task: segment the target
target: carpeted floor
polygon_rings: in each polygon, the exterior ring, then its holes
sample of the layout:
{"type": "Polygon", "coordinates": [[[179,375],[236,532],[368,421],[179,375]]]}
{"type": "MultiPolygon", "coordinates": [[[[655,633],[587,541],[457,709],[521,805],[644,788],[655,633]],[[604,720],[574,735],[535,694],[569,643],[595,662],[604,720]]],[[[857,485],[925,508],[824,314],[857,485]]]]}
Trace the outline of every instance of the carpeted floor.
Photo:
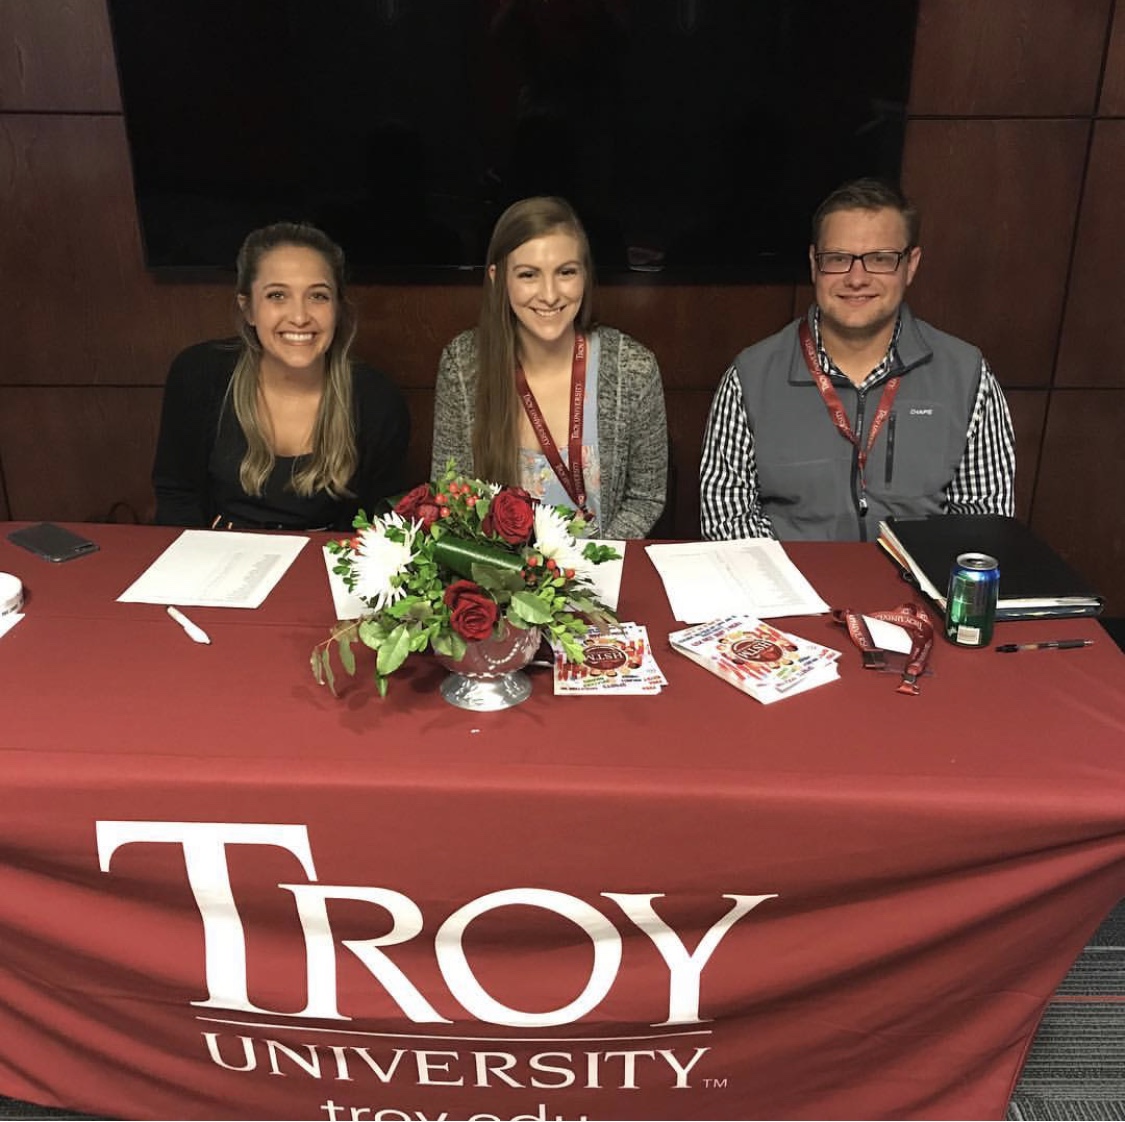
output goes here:
{"type": "Polygon", "coordinates": [[[1106,920],[1060,986],[1046,1012],[1008,1110],[1008,1120],[1125,1119],[1125,901],[1106,920]]]}
{"type": "MultiPolygon", "coordinates": [[[[1121,902],[1101,926],[1056,993],[1045,1014],[1006,1116],[1015,1122],[1047,1120],[1125,1120],[1125,901],[1121,902]]],[[[0,1097],[0,1119],[87,1119],[94,1116],[56,1110],[0,1097]]]]}

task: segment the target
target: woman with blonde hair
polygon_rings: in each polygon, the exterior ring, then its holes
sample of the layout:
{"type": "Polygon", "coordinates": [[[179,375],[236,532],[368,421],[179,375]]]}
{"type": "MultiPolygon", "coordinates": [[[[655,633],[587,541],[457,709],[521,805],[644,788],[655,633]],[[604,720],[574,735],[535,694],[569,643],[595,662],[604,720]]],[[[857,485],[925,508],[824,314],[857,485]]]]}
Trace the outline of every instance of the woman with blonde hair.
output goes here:
{"type": "Polygon", "coordinates": [[[667,466],[667,435],[663,391],[658,366],[651,352],[622,332],[593,323],[591,300],[594,276],[587,236],[574,210],[562,198],[534,197],[513,204],[498,219],[488,248],[483,303],[478,327],[457,336],[444,350],[438,370],[434,415],[433,472],[436,479],[451,459],[464,474],[523,488],[542,502],[570,507],[586,515],[590,532],[609,539],[646,537],[664,508],[667,466]]]}
{"type": "Polygon", "coordinates": [[[402,395],[386,376],[350,358],[356,327],[354,311],[346,297],[344,254],[320,229],[304,223],[279,223],[251,232],[238,252],[236,284],[240,339],[196,344],[176,357],[167,379],[153,475],[158,524],[277,529],[349,528],[358,508],[370,512],[401,488],[399,475],[409,436],[409,419],[402,395]]]}

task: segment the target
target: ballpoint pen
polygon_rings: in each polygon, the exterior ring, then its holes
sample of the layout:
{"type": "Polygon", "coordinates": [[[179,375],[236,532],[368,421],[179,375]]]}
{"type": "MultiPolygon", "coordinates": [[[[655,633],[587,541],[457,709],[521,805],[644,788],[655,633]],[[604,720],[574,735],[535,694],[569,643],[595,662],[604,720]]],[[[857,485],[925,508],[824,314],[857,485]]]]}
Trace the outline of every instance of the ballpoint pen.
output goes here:
{"type": "Polygon", "coordinates": [[[194,642],[202,644],[210,644],[211,640],[205,631],[186,617],[183,613],[173,606],[168,606],[166,610],[169,616],[181,626],[185,632],[194,642]]]}
{"type": "Polygon", "coordinates": [[[999,652],[1010,653],[1021,651],[1053,649],[1075,649],[1090,646],[1094,641],[1090,639],[1064,639],[1027,643],[998,645],[995,650],[999,652]]]}

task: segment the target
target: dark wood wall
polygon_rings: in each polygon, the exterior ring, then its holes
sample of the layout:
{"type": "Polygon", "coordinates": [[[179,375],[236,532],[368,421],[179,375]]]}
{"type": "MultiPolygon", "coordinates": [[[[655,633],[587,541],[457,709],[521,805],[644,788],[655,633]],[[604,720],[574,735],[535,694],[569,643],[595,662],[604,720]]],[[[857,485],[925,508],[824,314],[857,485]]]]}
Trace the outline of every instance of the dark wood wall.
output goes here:
{"type": "MultiPolygon", "coordinates": [[[[922,209],[924,260],[911,296],[918,314],[983,347],[1007,393],[1017,429],[1019,513],[1104,590],[1114,614],[1125,614],[1125,499],[1117,482],[1125,473],[1125,319],[1119,282],[1125,215],[1125,5],[1107,0],[921,0],[903,178],[922,209]]],[[[230,332],[233,296],[226,286],[158,283],[143,268],[115,65],[104,0],[0,0],[0,517],[96,521],[151,513],[148,479],[163,378],[173,353],[193,341],[230,332]]],[[[676,474],[673,512],[676,534],[698,534],[697,468],[701,435],[713,388],[738,349],[775,330],[808,303],[806,286],[653,287],[638,285],[600,289],[599,317],[639,338],[656,352],[664,375],[676,474]]],[[[359,354],[393,374],[409,394],[415,425],[409,468],[418,480],[428,473],[433,378],[442,345],[475,319],[479,294],[473,288],[364,286],[353,292],[360,312],[359,354]]]]}

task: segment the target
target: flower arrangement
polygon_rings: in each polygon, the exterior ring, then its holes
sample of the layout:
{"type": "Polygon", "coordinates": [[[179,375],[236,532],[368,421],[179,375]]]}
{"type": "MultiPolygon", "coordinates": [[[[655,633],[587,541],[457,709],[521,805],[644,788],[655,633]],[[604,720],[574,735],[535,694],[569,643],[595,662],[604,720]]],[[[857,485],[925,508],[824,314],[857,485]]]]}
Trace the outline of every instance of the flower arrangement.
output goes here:
{"type": "Polygon", "coordinates": [[[576,539],[586,524],[568,508],[541,505],[522,489],[462,477],[451,464],[439,481],[418,486],[404,495],[388,515],[370,519],[361,511],[354,521],[355,536],[327,544],[338,560],[333,569],[371,611],[358,620],[340,622],[313,651],[310,664],[317,681],[335,691],[332,651],[349,674],[355,674],[355,641],[376,651],[375,681],[385,696],[389,676],[401,667],[410,654],[430,649],[453,660],[463,658],[468,643],[506,634],[508,628],[538,628],[573,661],[583,661],[580,637],[592,624],[605,627],[618,621],[591,592],[593,566],[620,556],[613,548],[589,541],[581,547],[576,539]]]}

